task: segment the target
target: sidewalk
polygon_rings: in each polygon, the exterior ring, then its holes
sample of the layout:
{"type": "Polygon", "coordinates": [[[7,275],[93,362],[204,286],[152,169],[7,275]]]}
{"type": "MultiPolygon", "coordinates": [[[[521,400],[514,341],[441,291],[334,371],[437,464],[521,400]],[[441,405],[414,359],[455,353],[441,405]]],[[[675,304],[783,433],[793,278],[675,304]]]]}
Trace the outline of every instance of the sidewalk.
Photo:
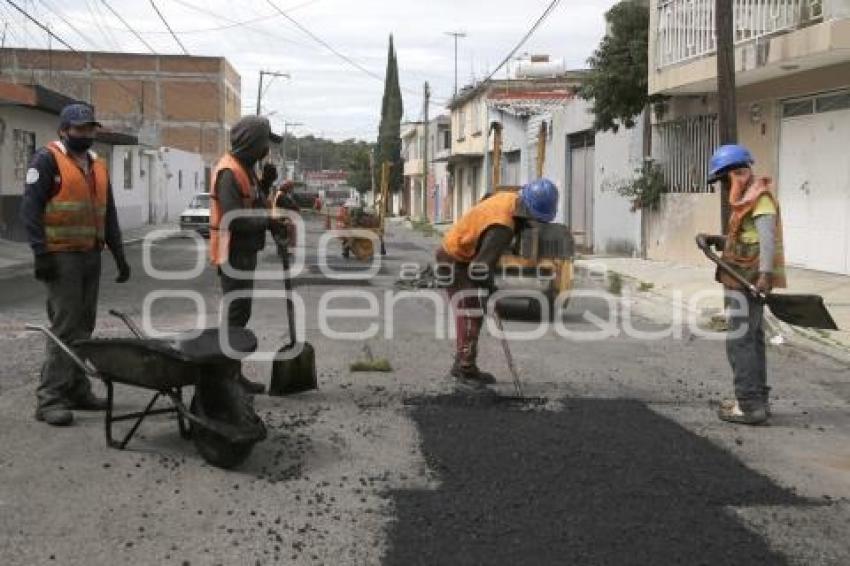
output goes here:
{"type": "MultiPolygon", "coordinates": [[[[0,239],[0,278],[6,278],[18,275],[24,271],[29,271],[33,264],[33,256],[29,245],[24,242],[16,242],[0,239]]],[[[179,231],[177,223],[165,223],[154,225],[147,225],[124,231],[123,235],[124,245],[133,245],[142,242],[146,235],[156,230],[170,230],[179,231]]]]}
{"type": "MultiPolygon", "coordinates": [[[[666,304],[668,314],[672,303],[684,310],[695,311],[700,321],[705,322],[723,313],[723,308],[719,285],[714,282],[714,268],[706,259],[705,266],[691,266],[658,261],[627,258],[590,256],[576,261],[576,266],[590,273],[600,274],[606,272],[619,274],[623,281],[623,293],[652,315],[661,315],[666,304]]],[[[769,316],[770,324],[775,334],[782,337],[774,343],[786,341],[844,360],[850,360],[850,277],[790,267],[786,269],[789,287],[779,292],[821,295],[841,331],[825,331],[792,327],[769,316]]]]}

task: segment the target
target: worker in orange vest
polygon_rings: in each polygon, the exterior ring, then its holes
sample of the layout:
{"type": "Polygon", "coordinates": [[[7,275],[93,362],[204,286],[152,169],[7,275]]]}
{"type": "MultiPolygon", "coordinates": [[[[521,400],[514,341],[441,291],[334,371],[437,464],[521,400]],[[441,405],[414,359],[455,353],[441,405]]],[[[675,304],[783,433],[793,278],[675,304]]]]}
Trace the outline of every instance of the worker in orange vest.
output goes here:
{"type": "MultiPolygon", "coordinates": [[[[229,327],[245,328],[252,313],[252,293],[258,252],[265,246],[266,231],[269,227],[268,215],[239,216],[225,225],[222,221],[228,212],[259,210],[266,211],[269,190],[276,177],[276,171],[272,165],[264,166],[262,177],[256,174],[255,168],[269,153],[271,130],[268,119],[260,116],[247,116],[239,120],[230,131],[231,150],[219,159],[212,176],[210,219],[210,257],[212,264],[217,266],[223,293],[247,293],[249,295],[235,298],[230,302],[226,313],[222,313],[222,325],[229,327]]],[[[248,392],[261,393],[266,389],[263,384],[252,382],[240,375],[240,381],[248,392]]]]}
{"type": "Polygon", "coordinates": [[[477,345],[483,319],[483,305],[489,294],[495,289],[493,279],[499,258],[509,249],[515,234],[529,220],[548,223],[553,221],[556,215],[559,195],[557,188],[549,179],[541,178],[524,185],[519,192],[501,192],[490,195],[464,214],[445,235],[436,255],[438,280],[447,281],[446,287],[454,312],[456,332],[456,353],[450,374],[463,383],[479,386],[495,382],[493,375],[480,370],[477,365],[477,345]]]}
{"type": "MultiPolygon", "coordinates": [[[[106,164],[91,151],[100,123],[96,121],[93,108],[89,104],[77,103],[65,106],[60,114],[59,139],[38,150],[33,156],[26,173],[24,193],[20,212],[34,256],[35,278],[47,286],[47,308],[51,331],[66,344],[90,337],[95,327],[99,285],[101,274],[101,253],[104,245],[108,246],[118,267],[117,282],[124,283],[130,278],[130,268],[125,258],[119,223],[106,164]]],[[[73,421],[73,410],[106,410],[106,401],[93,394],[90,381],[56,344],[49,340],[37,394],[36,419],[55,426],[70,425],[73,421]]]]}

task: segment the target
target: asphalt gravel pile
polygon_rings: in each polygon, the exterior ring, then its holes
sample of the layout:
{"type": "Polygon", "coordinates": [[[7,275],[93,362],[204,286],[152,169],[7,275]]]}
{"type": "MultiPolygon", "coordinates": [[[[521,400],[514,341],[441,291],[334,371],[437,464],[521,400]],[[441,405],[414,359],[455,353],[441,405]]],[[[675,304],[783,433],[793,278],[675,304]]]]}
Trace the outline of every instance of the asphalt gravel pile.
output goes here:
{"type": "Polygon", "coordinates": [[[761,505],[799,505],[807,502],[743,465],[729,453],[633,400],[566,399],[560,411],[531,410],[487,396],[459,394],[411,400],[412,416],[418,426],[425,458],[440,484],[436,490],[401,490],[391,492],[396,518],[390,529],[385,565],[434,564],[619,564],[785,564],[787,559],[770,549],[762,538],[737,522],[728,508],[761,505]]]}

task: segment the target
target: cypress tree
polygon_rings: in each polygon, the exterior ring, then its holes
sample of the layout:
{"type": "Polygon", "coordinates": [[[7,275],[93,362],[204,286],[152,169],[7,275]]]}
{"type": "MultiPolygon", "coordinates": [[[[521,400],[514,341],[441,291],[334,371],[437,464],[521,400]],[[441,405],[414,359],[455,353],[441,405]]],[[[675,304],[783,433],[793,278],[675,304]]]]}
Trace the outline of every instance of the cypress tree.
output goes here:
{"type": "Polygon", "coordinates": [[[378,139],[377,160],[375,164],[376,186],[380,186],[380,175],[381,165],[384,161],[388,161],[392,164],[390,180],[390,191],[397,192],[401,190],[403,183],[403,165],[401,159],[401,145],[400,128],[403,111],[402,97],[399,83],[398,68],[392,33],[389,38],[389,44],[387,65],[378,139]]]}

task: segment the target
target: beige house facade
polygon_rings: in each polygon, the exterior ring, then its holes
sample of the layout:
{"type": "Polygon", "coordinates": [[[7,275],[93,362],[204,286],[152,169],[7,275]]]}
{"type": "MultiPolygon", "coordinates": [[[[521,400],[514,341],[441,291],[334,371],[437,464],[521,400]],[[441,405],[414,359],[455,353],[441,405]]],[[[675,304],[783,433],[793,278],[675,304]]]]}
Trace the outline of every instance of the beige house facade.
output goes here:
{"type": "MultiPolygon", "coordinates": [[[[850,0],[734,0],[738,140],[753,152],[758,173],[774,178],[785,224],[787,259],[792,265],[837,273],[850,273],[850,169],[843,154],[850,143],[850,0]],[[816,243],[826,229],[834,242],[829,251],[816,243]]],[[[663,170],[671,192],[664,197],[660,212],[649,214],[647,252],[650,258],[694,263],[704,261],[692,243],[695,233],[720,231],[719,197],[705,182],[708,159],[718,144],[713,0],[651,0],[650,7],[649,93],[670,96],[653,114],[653,157],[663,170]]]]}

